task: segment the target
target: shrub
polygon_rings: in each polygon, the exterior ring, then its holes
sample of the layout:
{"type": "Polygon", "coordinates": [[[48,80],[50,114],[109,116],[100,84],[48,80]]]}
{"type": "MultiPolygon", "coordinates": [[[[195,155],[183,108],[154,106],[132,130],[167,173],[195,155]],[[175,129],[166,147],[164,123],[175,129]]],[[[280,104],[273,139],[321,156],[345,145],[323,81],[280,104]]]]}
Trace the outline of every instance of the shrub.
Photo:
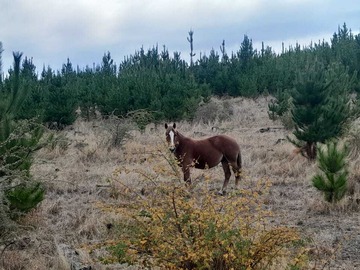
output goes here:
{"type": "Polygon", "coordinates": [[[115,116],[110,116],[109,119],[103,122],[103,127],[109,131],[111,135],[111,138],[108,144],[109,149],[113,147],[118,148],[116,147],[121,147],[126,140],[127,139],[131,138],[130,132],[135,129],[136,129],[136,127],[131,118],[123,118],[115,116]]]}
{"type": "Polygon", "coordinates": [[[126,117],[132,120],[137,126],[140,130],[142,132],[146,131],[145,130],[146,125],[152,122],[153,122],[154,118],[153,114],[155,113],[147,110],[142,109],[138,109],[140,110],[132,111],[127,113],[126,117]]]}

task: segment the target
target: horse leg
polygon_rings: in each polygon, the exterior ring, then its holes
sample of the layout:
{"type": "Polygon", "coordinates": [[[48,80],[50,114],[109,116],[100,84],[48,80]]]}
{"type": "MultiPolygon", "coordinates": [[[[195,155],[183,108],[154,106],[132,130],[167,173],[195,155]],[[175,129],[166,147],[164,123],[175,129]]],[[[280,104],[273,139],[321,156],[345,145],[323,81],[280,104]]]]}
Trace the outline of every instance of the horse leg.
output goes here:
{"type": "Polygon", "coordinates": [[[241,167],[242,163],[241,161],[241,157],[240,152],[237,157],[236,161],[231,163],[232,169],[234,173],[235,177],[235,188],[239,187],[238,186],[239,180],[241,180],[241,167]]]}
{"type": "Polygon", "coordinates": [[[228,161],[225,159],[224,159],[221,161],[225,177],[222,189],[218,192],[221,195],[223,195],[226,190],[231,174],[230,166],[229,165],[228,161]]]}
{"type": "Polygon", "coordinates": [[[236,167],[232,166],[233,171],[235,176],[235,186],[237,189],[238,185],[240,179],[241,181],[241,168],[236,167]]]}
{"type": "Polygon", "coordinates": [[[186,184],[190,186],[191,184],[190,168],[189,165],[187,165],[183,164],[183,170],[184,180],[186,184]]]}

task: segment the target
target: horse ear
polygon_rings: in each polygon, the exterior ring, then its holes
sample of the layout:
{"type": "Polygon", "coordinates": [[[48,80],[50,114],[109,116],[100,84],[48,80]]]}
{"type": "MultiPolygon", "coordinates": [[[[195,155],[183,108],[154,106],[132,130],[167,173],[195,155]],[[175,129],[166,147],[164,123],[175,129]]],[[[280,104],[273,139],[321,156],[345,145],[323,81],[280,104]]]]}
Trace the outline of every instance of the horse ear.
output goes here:
{"type": "Polygon", "coordinates": [[[166,122],[165,124],[165,129],[169,128],[168,127],[168,124],[166,122]]]}
{"type": "Polygon", "coordinates": [[[173,126],[174,129],[176,129],[176,123],[174,123],[173,126]]]}

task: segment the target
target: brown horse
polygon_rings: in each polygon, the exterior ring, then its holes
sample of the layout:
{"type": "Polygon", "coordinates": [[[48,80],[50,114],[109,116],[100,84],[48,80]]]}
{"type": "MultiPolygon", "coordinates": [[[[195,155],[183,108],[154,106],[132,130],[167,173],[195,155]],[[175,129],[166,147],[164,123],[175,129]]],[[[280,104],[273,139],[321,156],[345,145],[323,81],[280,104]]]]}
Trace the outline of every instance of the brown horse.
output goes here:
{"type": "Polygon", "coordinates": [[[235,140],[225,135],[219,135],[200,140],[195,140],[184,136],[176,130],[176,124],[174,123],[172,127],[165,124],[166,134],[166,139],[168,143],[169,149],[173,152],[181,167],[184,175],[184,181],[191,184],[190,171],[190,167],[194,167],[200,169],[211,168],[218,165],[221,161],[225,176],[225,178],[222,189],[218,192],[221,194],[226,190],[231,174],[231,167],[235,175],[235,184],[237,188],[241,172],[241,155],[239,146],[235,140]]]}

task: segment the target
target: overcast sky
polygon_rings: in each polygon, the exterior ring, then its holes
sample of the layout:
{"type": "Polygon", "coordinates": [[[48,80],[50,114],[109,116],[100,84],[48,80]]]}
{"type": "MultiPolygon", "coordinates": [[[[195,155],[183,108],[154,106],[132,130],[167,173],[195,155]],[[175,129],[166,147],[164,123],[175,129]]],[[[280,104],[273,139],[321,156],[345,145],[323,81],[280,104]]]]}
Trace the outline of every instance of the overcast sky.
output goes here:
{"type": "Polygon", "coordinates": [[[2,55],[3,71],[7,71],[13,63],[12,51],[22,51],[26,57],[33,59],[37,72],[41,72],[44,65],[59,71],[68,57],[75,68],[78,64],[82,69],[87,65],[100,64],[103,54],[109,51],[117,64],[143,46],[145,50],[157,44],[161,49],[164,44],[171,54],[175,51],[181,52],[181,57],[188,61],[189,55],[188,31],[193,28],[195,59],[202,53],[208,53],[213,47],[217,52],[223,39],[226,43],[226,49],[229,54],[238,50],[245,34],[252,40],[255,48],[260,49],[262,41],[279,53],[283,41],[286,47],[297,42],[301,45],[309,45],[311,41],[317,42],[324,39],[329,42],[333,33],[345,22],[355,35],[360,31],[360,4],[358,0],[281,0],[178,0],[22,0],[0,0],[0,38],[4,51],[2,55]]]}

